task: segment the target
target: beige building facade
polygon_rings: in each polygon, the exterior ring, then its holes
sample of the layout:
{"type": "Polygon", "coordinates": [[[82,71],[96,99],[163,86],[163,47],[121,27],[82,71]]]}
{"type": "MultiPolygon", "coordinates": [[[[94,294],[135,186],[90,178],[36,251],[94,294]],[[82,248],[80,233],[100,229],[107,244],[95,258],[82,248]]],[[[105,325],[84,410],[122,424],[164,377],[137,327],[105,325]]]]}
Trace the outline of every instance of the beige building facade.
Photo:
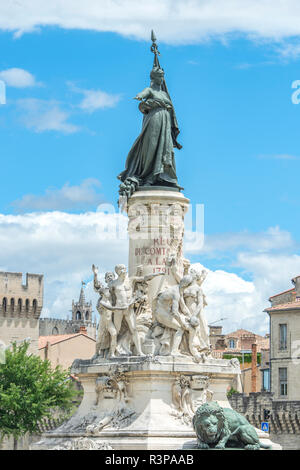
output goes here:
{"type": "Polygon", "coordinates": [[[18,342],[26,339],[30,340],[30,352],[37,353],[38,349],[39,325],[39,319],[43,305],[43,275],[37,274],[27,274],[23,283],[23,273],[0,272],[0,338],[1,344],[7,346],[14,341],[18,342]]]}
{"type": "Polygon", "coordinates": [[[230,356],[240,358],[242,392],[246,395],[252,392],[259,392],[264,389],[269,390],[269,387],[265,388],[267,375],[269,366],[266,366],[264,358],[270,347],[270,341],[269,334],[263,336],[244,329],[239,329],[224,335],[222,331],[222,326],[215,326],[209,325],[209,335],[211,344],[213,349],[212,353],[214,357],[219,358],[230,356]],[[245,356],[251,354],[252,358],[257,356],[258,352],[261,356],[261,365],[256,361],[247,362],[250,360],[245,356]]]}
{"type": "Polygon", "coordinates": [[[294,287],[289,290],[271,297],[270,296],[271,307],[264,310],[269,314],[270,320],[270,336],[271,340],[270,345],[270,388],[274,395],[274,400],[287,401],[300,401],[300,275],[292,280],[294,287]]]}
{"type": "Polygon", "coordinates": [[[70,368],[75,359],[91,359],[95,353],[96,345],[96,340],[88,336],[84,327],[81,327],[80,333],[75,334],[40,336],[39,339],[39,354],[42,359],[48,359],[54,368],[59,365],[66,369],[70,368]]]}
{"type": "MultiPolygon", "coordinates": [[[[253,374],[252,363],[251,365],[247,367],[241,368],[241,380],[243,392],[244,395],[248,395],[253,392],[253,382],[254,382],[253,378],[253,374]]],[[[260,371],[260,367],[258,365],[257,367],[257,372],[255,380],[255,392],[260,392],[262,388],[262,375],[260,371]]]]}

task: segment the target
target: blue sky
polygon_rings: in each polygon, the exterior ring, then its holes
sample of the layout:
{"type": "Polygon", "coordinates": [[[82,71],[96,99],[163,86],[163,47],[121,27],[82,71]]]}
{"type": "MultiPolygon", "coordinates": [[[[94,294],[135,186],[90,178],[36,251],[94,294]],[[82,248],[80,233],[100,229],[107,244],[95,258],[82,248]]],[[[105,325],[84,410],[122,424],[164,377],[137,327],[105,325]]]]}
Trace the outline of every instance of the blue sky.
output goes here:
{"type": "MultiPolygon", "coordinates": [[[[162,18],[156,26],[154,15],[152,24],[156,32],[167,84],[174,103],[181,132],[179,140],[184,148],[176,153],[178,179],[193,204],[205,204],[205,232],[207,246],[202,250],[192,249],[188,254],[194,262],[199,262],[214,272],[219,270],[236,275],[241,283],[252,283],[261,302],[251,306],[252,310],[267,307],[267,298],[278,290],[290,288],[290,278],[300,273],[299,240],[299,179],[300,161],[299,138],[300,106],[292,103],[292,82],[300,79],[298,31],[283,31],[284,18],[275,22],[272,31],[265,31],[259,22],[254,36],[245,31],[243,20],[227,34],[219,30],[212,12],[211,29],[208,35],[194,27],[192,40],[174,16],[165,30],[162,18]]],[[[127,154],[141,127],[141,115],[132,96],[147,86],[153,58],[150,52],[150,27],[143,17],[133,30],[119,19],[119,26],[89,27],[75,22],[70,29],[64,25],[72,15],[72,10],[65,10],[55,25],[43,19],[44,26],[12,23],[6,28],[0,23],[0,76],[6,83],[6,105],[0,105],[0,150],[2,173],[0,208],[3,223],[1,239],[5,254],[0,262],[1,269],[45,272],[53,284],[45,294],[48,314],[61,316],[72,299],[58,300],[58,285],[67,269],[62,262],[59,273],[37,252],[30,251],[34,240],[29,237],[24,246],[7,248],[4,230],[8,224],[16,224],[24,240],[24,217],[29,213],[36,214],[36,223],[40,223],[40,213],[50,214],[54,211],[75,216],[95,211],[99,202],[113,203],[116,207],[118,184],[116,176],[123,168],[127,154]]],[[[64,295],[73,296],[79,288],[80,278],[87,276],[87,267],[78,268],[64,295]]],[[[258,328],[255,318],[262,310],[252,315],[246,326],[258,328]]],[[[294,4],[291,0],[289,13],[292,19],[294,4]]],[[[116,261],[107,257],[105,266],[116,261]]],[[[220,313],[211,311],[212,320],[220,313]]],[[[14,12],[7,10],[7,19],[14,12]]],[[[56,233],[57,226],[48,229],[56,233]]],[[[229,291],[226,300],[230,308],[229,291]]]]}
{"type": "MultiPolygon", "coordinates": [[[[300,107],[291,102],[291,83],[299,77],[299,61],[288,62],[277,56],[270,46],[263,47],[239,38],[225,46],[219,42],[185,46],[173,46],[160,44],[161,62],[165,69],[167,81],[174,102],[181,131],[180,140],[184,149],[175,153],[179,178],[185,189],[185,193],[193,202],[205,203],[206,228],[208,232],[239,230],[261,230],[270,225],[279,225],[297,235],[300,226],[294,216],[298,201],[298,178],[300,155],[298,140],[300,107]]],[[[79,185],[84,178],[96,178],[100,180],[103,199],[115,203],[118,184],[116,174],[123,169],[125,158],[141,126],[141,116],[132,97],[148,84],[152,61],[148,42],[129,40],[116,34],[81,31],[66,31],[55,28],[47,28],[41,32],[15,39],[8,33],[0,34],[1,48],[4,53],[1,62],[1,70],[16,67],[24,69],[34,75],[40,86],[24,88],[7,87],[7,105],[1,107],[1,154],[5,156],[4,167],[6,176],[2,184],[1,211],[8,213],[12,211],[11,203],[25,194],[43,194],[46,188],[53,186],[59,188],[68,181],[70,185],[79,185]],[[31,118],[17,103],[25,99],[56,101],[61,109],[70,114],[67,121],[79,129],[71,133],[48,130],[39,133],[27,128],[23,120],[31,118]],[[70,82],[79,89],[100,90],[119,97],[120,101],[112,108],[99,109],[92,113],[76,108],[82,99],[82,94],[73,91],[70,82]]]]}

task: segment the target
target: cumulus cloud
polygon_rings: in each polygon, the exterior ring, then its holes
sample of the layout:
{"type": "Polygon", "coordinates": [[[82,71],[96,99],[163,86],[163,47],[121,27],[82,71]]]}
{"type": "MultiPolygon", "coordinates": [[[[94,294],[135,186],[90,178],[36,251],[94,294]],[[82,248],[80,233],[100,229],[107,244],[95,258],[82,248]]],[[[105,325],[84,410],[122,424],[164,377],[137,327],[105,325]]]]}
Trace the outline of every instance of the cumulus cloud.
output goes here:
{"type": "Polygon", "coordinates": [[[259,292],[254,281],[247,281],[236,274],[222,270],[207,270],[201,263],[196,263],[192,266],[197,270],[206,269],[208,273],[203,285],[203,289],[207,298],[208,305],[205,309],[205,313],[208,323],[224,319],[218,324],[223,325],[225,333],[239,328],[243,328],[266,334],[268,321],[267,316],[263,311],[266,306],[266,299],[262,299],[262,293],[259,292]]]}
{"type": "MultiPolygon", "coordinates": [[[[45,274],[45,299],[43,316],[52,316],[66,318],[70,311],[72,299],[78,299],[81,280],[87,281],[86,297],[92,300],[95,307],[96,296],[93,292],[91,264],[97,264],[102,275],[119,263],[127,264],[128,255],[127,224],[127,217],[117,213],[89,212],[78,214],[57,212],[31,213],[20,215],[0,215],[0,245],[2,249],[0,264],[0,270],[11,271],[41,273],[45,274]]],[[[300,273],[300,255],[288,253],[284,247],[278,252],[271,250],[259,253],[256,249],[253,241],[253,249],[241,250],[237,249],[234,253],[235,265],[242,274],[235,273],[233,268],[210,270],[203,286],[208,302],[206,313],[208,323],[223,318],[228,318],[223,323],[225,331],[229,332],[237,328],[244,328],[263,334],[268,331],[268,315],[262,311],[268,306],[268,297],[291,287],[290,279],[300,273]]],[[[194,266],[198,269],[202,269],[203,265],[197,262],[194,266]]],[[[271,231],[266,231],[272,239],[271,231]]]]}
{"type": "Polygon", "coordinates": [[[62,109],[60,103],[51,99],[50,101],[31,98],[18,100],[17,104],[21,112],[20,121],[29,129],[31,129],[38,133],[49,131],[56,131],[68,134],[74,133],[80,130],[79,126],[69,123],[68,120],[70,116],[70,113],[62,109]]]}
{"type": "Polygon", "coordinates": [[[107,93],[100,90],[83,90],[84,98],[78,106],[83,110],[91,113],[99,109],[108,108],[114,107],[118,103],[120,99],[120,95],[112,95],[107,93]]]}
{"type": "Polygon", "coordinates": [[[71,81],[67,83],[72,91],[83,95],[83,99],[78,106],[81,109],[86,112],[92,113],[99,109],[111,108],[116,106],[119,101],[120,101],[121,97],[119,94],[110,94],[104,91],[100,90],[84,89],[76,87],[71,81]]]}
{"type": "Polygon", "coordinates": [[[4,81],[7,86],[18,88],[24,88],[37,86],[42,85],[36,81],[35,77],[29,72],[23,69],[17,68],[11,68],[4,70],[0,71],[0,79],[4,81]]]}
{"type": "MultiPolygon", "coordinates": [[[[225,333],[240,328],[244,328],[263,335],[268,332],[269,317],[263,310],[270,305],[268,301],[269,297],[285,290],[292,288],[291,279],[295,276],[300,274],[300,256],[296,254],[260,254],[252,252],[237,254],[236,266],[240,267],[245,275],[251,275],[251,281],[247,281],[237,274],[222,270],[208,271],[207,277],[203,284],[203,288],[207,296],[208,304],[205,310],[208,322],[216,321],[223,317],[227,320],[219,323],[224,325],[225,333]]],[[[200,263],[195,263],[196,269],[204,269],[200,263]]]]}
{"type": "Polygon", "coordinates": [[[254,39],[260,38],[277,41],[300,35],[300,6],[298,0],[237,0],[151,0],[104,0],[97,2],[90,0],[83,2],[79,0],[54,0],[50,1],[22,0],[24,1],[1,2],[0,9],[0,28],[5,31],[12,31],[18,37],[26,32],[31,32],[45,26],[56,26],[67,29],[80,29],[115,32],[125,36],[141,39],[149,39],[149,31],[154,28],[161,40],[171,43],[193,43],[217,37],[231,36],[235,34],[242,34],[254,39]]]}
{"type": "Polygon", "coordinates": [[[300,43],[297,37],[297,40],[292,40],[279,45],[276,49],[277,49],[278,54],[284,59],[291,60],[289,59],[296,60],[300,55],[300,43]]]}
{"type": "Polygon", "coordinates": [[[62,188],[47,188],[44,195],[40,195],[29,194],[25,195],[19,200],[14,201],[12,205],[15,209],[22,212],[29,211],[65,210],[86,210],[92,206],[96,206],[101,202],[103,198],[96,189],[101,186],[100,182],[94,178],[89,178],[82,181],[81,185],[74,185],[72,186],[68,183],[64,184],[62,188]]]}
{"type": "Polygon", "coordinates": [[[299,249],[299,244],[294,240],[289,232],[282,230],[278,227],[271,227],[265,231],[258,233],[245,232],[209,235],[205,237],[204,247],[198,247],[196,242],[186,243],[186,252],[212,259],[226,258],[227,270],[209,271],[204,287],[207,292],[209,300],[209,305],[206,310],[209,321],[214,321],[226,316],[227,320],[223,325],[227,331],[242,327],[263,334],[268,330],[268,315],[262,311],[269,305],[268,298],[272,295],[288,289],[292,287],[290,281],[292,277],[300,274],[300,256],[294,253],[299,249]],[[241,275],[229,272],[231,269],[240,271],[241,275]],[[246,281],[244,277],[251,279],[246,281]]]}
{"type": "Polygon", "coordinates": [[[293,248],[295,244],[289,232],[281,229],[277,226],[268,228],[266,231],[254,233],[246,230],[241,232],[231,233],[222,233],[210,235],[205,235],[203,245],[200,244],[195,234],[191,234],[187,233],[187,241],[185,247],[186,252],[192,254],[198,253],[204,255],[216,256],[222,253],[230,253],[245,249],[255,252],[264,252],[272,250],[280,250],[293,248]]]}
{"type": "Polygon", "coordinates": [[[101,273],[112,269],[115,264],[122,262],[127,264],[127,241],[125,237],[127,220],[124,215],[95,212],[90,212],[79,214],[72,214],[64,212],[47,212],[43,213],[30,213],[22,215],[0,215],[0,244],[2,248],[0,267],[0,271],[27,272],[45,274],[45,307],[43,315],[65,318],[69,312],[73,298],[78,298],[81,280],[90,280],[92,275],[91,268],[93,263],[99,266],[101,273]],[[118,231],[123,232],[123,239],[118,236],[118,231]]]}
{"type": "Polygon", "coordinates": [[[295,253],[285,254],[287,253],[258,253],[242,252],[237,254],[236,264],[241,267],[242,267],[245,273],[255,273],[255,281],[259,291],[264,293],[264,297],[267,298],[282,291],[289,289],[293,287],[290,281],[295,276],[300,275],[300,256],[295,253]]]}

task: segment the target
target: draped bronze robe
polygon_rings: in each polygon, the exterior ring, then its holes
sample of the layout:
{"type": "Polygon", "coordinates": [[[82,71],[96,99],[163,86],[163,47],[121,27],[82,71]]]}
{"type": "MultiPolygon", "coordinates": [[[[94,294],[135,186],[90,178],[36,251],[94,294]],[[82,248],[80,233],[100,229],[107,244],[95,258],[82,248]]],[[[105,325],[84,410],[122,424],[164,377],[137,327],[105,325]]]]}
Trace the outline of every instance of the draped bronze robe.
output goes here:
{"type": "Polygon", "coordinates": [[[179,132],[177,125],[173,106],[168,93],[162,90],[158,91],[151,88],[147,88],[137,96],[147,99],[141,101],[139,108],[144,115],[142,130],[140,134],[134,143],[127,157],[125,169],[118,177],[121,181],[125,181],[129,177],[134,177],[138,179],[140,186],[147,185],[161,185],[174,186],[178,187],[174,154],[173,147],[182,148],[177,142],[176,137],[179,132]]]}

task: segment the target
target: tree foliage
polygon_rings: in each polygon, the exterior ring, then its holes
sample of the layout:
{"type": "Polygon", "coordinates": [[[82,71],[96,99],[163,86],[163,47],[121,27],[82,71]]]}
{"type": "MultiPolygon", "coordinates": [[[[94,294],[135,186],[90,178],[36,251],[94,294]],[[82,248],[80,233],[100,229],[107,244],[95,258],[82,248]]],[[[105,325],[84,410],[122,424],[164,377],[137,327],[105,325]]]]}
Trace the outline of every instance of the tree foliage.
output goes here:
{"type": "Polygon", "coordinates": [[[73,398],[76,394],[72,383],[69,379],[69,371],[65,371],[59,366],[53,369],[50,362],[28,353],[29,342],[24,342],[20,344],[13,343],[11,347],[6,349],[5,354],[5,363],[0,365],[0,434],[2,438],[5,436],[13,436],[15,440],[28,432],[31,434],[39,431],[39,425],[43,419],[50,417],[53,410],[58,409],[67,412],[71,410],[73,403],[73,398]]]}
{"type": "Polygon", "coordinates": [[[239,393],[237,390],[232,387],[231,387],[229,391],[227,393],[227,397],[229,398],[234,394],[239,393]]]}

